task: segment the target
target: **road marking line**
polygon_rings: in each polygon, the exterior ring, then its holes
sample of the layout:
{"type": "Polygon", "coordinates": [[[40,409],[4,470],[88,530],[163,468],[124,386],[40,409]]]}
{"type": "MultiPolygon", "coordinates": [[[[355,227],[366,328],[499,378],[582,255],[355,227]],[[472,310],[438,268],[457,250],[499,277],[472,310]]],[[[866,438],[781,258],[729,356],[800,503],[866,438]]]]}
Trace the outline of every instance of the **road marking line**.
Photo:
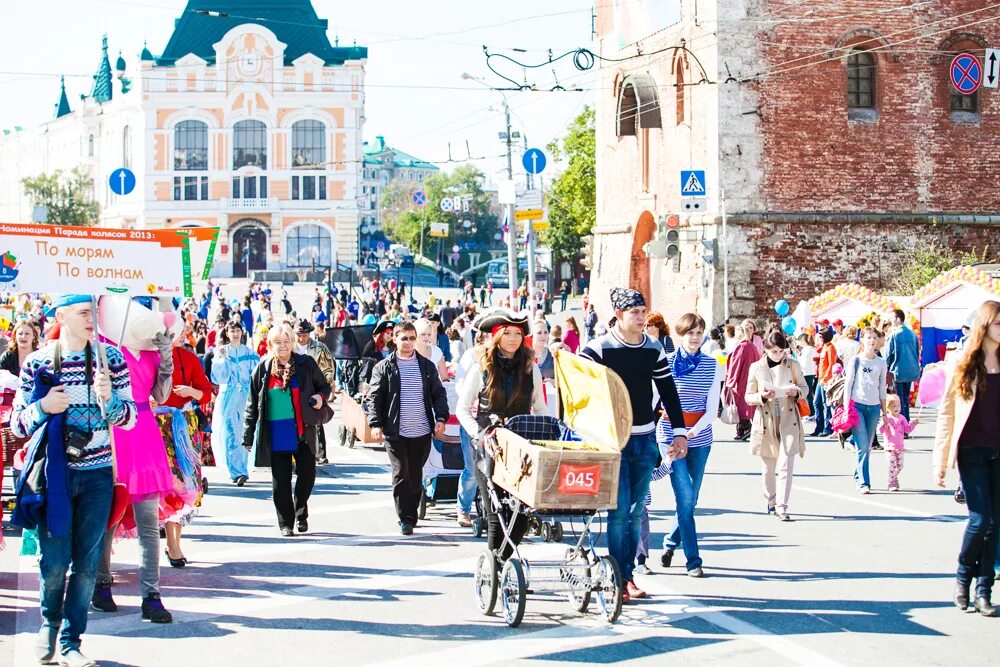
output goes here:
{"type": "Polygon", "coordinates": [[[929,513],[901,506],[877,501],[866,498],[795,485],[794,489],[816,494],[889,510],[895,513],[902,513],[943,522],[953,522],[957,523],[964,522],[965,519],[949,517],[945,515],[929,513]]]}

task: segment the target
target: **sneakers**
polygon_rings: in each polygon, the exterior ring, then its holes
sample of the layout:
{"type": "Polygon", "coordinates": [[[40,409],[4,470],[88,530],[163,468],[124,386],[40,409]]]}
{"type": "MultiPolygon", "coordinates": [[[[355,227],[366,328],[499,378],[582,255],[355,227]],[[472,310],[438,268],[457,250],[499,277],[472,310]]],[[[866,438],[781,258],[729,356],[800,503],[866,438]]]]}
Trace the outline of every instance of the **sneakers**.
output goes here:
{"type": "Polygon", "coordinates": [[[674,549],[666,549],[661,556],[660,560],[661,566],[665,568],[669,568],[671,564],[674,553],[674,549]]]}
{"type": "Polygon", "coordinates": [[[785,512],[776,512],[775,516],[777,517],[779,521],[785,522],[789,522],[793,521],[792,517],[785,512]]]}
{"type": "Polygon", "coordinates": [[[294,536],[294,532],[290,526],[281,526],[280,529],[280,534],[284,537],[290,537],[294,536]]]}
{"type": "Polygon", "coordinates": [[[705,574],[700,566],[691,569],[687,571],[687,576],[694,578],[704,578],[705,574]]]}
{"type": "Polygon", "coordinates": [[[652,572],[645,562],[636,565],[634,572],[637,574],[644,575],[648,575],[652,573],[652,572]]]}
{"type": "Polygon", "coordinates": [[[115,612],[119,609],[113,598],[110,583],[98,583],[95,587],[94,593],[92,597],[92,605],[94,609],[104,612],[115,612]]]}
{"type": "Polygon", "coordinates": [[[46,625],[43,625],[38,632],[34,649],[35,656],[40,664],[50,664],[55,656],[58,637],[60,628],[46,625]]]}
{"type": "Polygon", "coordinates": [[[244,475],[241,475],[236,478],[235,483],[238,487],[242,487],[248,481],[248,477],[244,475]]]}
{"type": "Polygon", "coordinates": [[[899,487],[897,486],[892,486],[888,487],[888,489],[889,492],[897,492],[899,491],[899,487]]]}
{"type": "Polygon", "coordinates": [[[413,527],[410,523],[406,522],[400,522],[400,530],[402,535],[408,536],[413,534],[413,527]]]}
{"type": "Polygon", "coordinates": [[[148,620],[154,623],[164,624],[173,622],[171,613],[164,608],[159,593],[150,593],[143,599],[141,607],[143,620],[148,620]]]}
{"type": "Polygon", "coordinates": [[[646,592],[636,586],[636,584],[632,581],[627,581],[626,586],[625,592],[629,595],[630,599],[641,599],[646,597],[646,592]]]}
{"type": "Polygon", "coordinates": [[[869,495],[870,493],[870,488],[867,486],[862,486],[857,490],[863,495],[869,495]]]}
{"type": "Polygon", "coordinates": [[[98,663],[86,657],[78,650],[74,649],[59,657],[59,665],[66,667],[98,667],[98,663]]]}
{"type": "Polygon", "coordinates": [[[304,533],[308,532],[309,526],[308,528],[308,523],[307,519],[298,519],[296,528],[299,533],[304,533]]]}

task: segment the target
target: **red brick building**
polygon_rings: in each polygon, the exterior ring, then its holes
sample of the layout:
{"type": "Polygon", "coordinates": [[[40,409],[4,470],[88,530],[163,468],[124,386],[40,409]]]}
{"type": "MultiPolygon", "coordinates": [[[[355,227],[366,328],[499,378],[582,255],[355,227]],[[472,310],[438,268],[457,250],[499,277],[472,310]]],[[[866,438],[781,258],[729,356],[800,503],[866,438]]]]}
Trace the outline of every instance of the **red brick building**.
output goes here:
{"type": "Polygon", "coordinates": [[[979,0],[802,2],[798,0],[626,1],[597,4],[597,51],[606,61],[599,61],[597,116],[598,221],[593,246],[592,300],[607,313],[607,288],[627,284],[646,292],[654,307],[672,318],[691,309],[718,323],[724,317],[726,283],[731,317],[764,313],[778,297],[797,302],[846,280],[885,290],[907,247],[935,242],[960,250],[985,249],[995,262],[1000,253],[1000,90],[982,88],[972,95],[959,95],[948,79],[953,55],[969,51],[982,62],[985,47],[1000,46],[1000,11],[979,0]],[[706,170],[706,211],[681,215],[671,258],[650,258],[642,248],[658,234],[658,223],[681,211],[680,170],[706,170]],[[718,243],[714,264],[703,257],[718,243]],[[723,192],[727,214],[725,237],[722,230],[723,192]],[[728,246],[728,282],[721,257],[728,246]]]}

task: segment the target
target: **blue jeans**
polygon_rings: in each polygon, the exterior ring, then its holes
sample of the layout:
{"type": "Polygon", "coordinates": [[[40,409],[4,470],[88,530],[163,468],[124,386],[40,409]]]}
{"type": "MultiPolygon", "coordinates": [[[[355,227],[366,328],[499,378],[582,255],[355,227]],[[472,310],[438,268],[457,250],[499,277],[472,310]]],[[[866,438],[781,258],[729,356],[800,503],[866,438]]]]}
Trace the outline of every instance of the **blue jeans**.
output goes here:
{"type": "Polygon", "coordinates": [[[830,431],[829,419],[831,415],[827,409],[825,398],[825,392],[823,388],[822,383],[818,383],[815,391],[813,405],[816,420],[815,425],[815,433],[820,433],[830,431]]]}
{"type": "Polygon", "coordinates": [[[655,434],[651,433],[631,436],[621,454],[617,508],[608,512],[607,538],[609,554],[615,558],[621,570],[624,582],[632,580],[636,554],[640,537],[642,516],[653,470],[659,457],[655,434]]]}
{"type": "Polygon", "coordinates": [[[110,514],[113,484],[112,471],[110,467],[93,470],[81,471],[69,470],[67,481],[72,513],[70,534],[62,539],[50,536],[43,520],[39,527],[38,534],[41,552],[40,569],[40,610],[44,626],[58,628],[62,625],[60,636],[61,654],[80,649],[81,637],[87,628],[88,610],[95,587],[98,563],[101,557],[105,532],[110,514]],[[69,570],[68,586],[65,577],[69,570]]]}
{"type": "Polygon", "coordinates": [[[858,488],[870,488],[870,473],[869,469],[871,445],[881,410],[881,405],[868,405],[854,402],[859,415],[858,423],[851,430],[857,449],[857,459],[854,478],[858,488]]]}
{"type": "Polygon", "coordinates": [[[997,554],[998,532],[1000,528],[1000,448],[990,447],[969,447],[959,449],[957,465],[965,494],[969,517],[958,559],[957,578],[964,583],[976,579],[976,596],[990,596],[994,579],[994,563],[997,554]]]}
{"type": "Polygon", "coordinates": [[[475,474],[475,459],[471,437],[464,428],[460,428],[460,434],[464,465],[459,481],[457,501],[460,513],[470,514],[478,486],[475,474]]]}
{"type": "Polygon", "coordinates": [[[691,570],[702,565],[697,542],[697,535],[694,515],[707,462],[712,445],[690,448],[686,457],[672,461],[670,479],[675,498],[676,510],[671,529],[664,538],[664,549],[671,551],[682,545],[686,558],[686,568],[691,570]]]}
{"type": "Polygon", "coordinates": [[[899,397],[901,405],[901,413],[909,422],[910,414],[910,402],[912,382],[896,382],[895,384],[896,392],[899,397]]]}

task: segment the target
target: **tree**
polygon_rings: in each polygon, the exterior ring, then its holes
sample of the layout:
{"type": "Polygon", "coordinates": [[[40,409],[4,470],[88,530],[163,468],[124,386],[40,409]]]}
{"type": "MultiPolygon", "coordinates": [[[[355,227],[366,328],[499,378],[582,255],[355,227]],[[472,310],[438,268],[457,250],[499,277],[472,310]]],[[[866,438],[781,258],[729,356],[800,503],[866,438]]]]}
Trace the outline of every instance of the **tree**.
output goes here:
{"type": "Polygon", "coordinates": [[[898,269],[889,283],[890,290],[896,294],[913,294],[942,273],[956,267],[983,263],[988,261],[989,251],[988,247],[984,247],[980,253],[977,249],[967,252],[956,253],[946,245],[935,243],[924,245],[919,244],[900,251],[898,269]]]}
{"type": "Polygon", "coordinates": [[[547,148],[557,161],[566,160],[566,168],[551,184],[546,194],[549,228],[541,236],[541,240],[553,250],[554,263],[563,258],[571,258],[579,252],[583,244],[582,237],[590,235],[596,222],[596,161],[595,116],[593,108],[587,106],[568,126],[566,136],[549,144],[547,148]]]}
{"type": "Polygon", "coordinates": [[[33,178],[29,177],[22,179],[22,184],[29,199],[33,206],[45,206],[48,210],[48,224],[68,226],[92,226],[98,223],[100,215],[100,207],[93,197],[92,190],[92,182],[86,171],[80,166],[68,172],[58,170],[50,174],[41,174],[33,178]]]}
{"type": "Polygon", "coordinates": [[[442,248],[442,254],[448,254],[452,245],[457,245],[464,250],[485,250],[498,244],[493,238],[499,229],[497,216],[490,211],[490,196],[483,192],[482,186],[485,176],[473,165],[464,165],[449,173],[435,173],[420,183],[393,181],[383,190],[380,202],[384,230],[387,237],[417,252],[421,246],[421,229],[424,237],[424,255],[433,258],[437,255],[437,247],[442,248]],[[448,236],[442,239],[429,236],[432,222],[448,224],[448,236]],[[461,199],[459,210],[442,211],[441,202],[445,197],[461,199]],[[418,190],[424,191],[427,204],[419,207],[412,202],[412,194],[418,190]],[[464,221],[471,223],[466,228],[464,221]]]}

